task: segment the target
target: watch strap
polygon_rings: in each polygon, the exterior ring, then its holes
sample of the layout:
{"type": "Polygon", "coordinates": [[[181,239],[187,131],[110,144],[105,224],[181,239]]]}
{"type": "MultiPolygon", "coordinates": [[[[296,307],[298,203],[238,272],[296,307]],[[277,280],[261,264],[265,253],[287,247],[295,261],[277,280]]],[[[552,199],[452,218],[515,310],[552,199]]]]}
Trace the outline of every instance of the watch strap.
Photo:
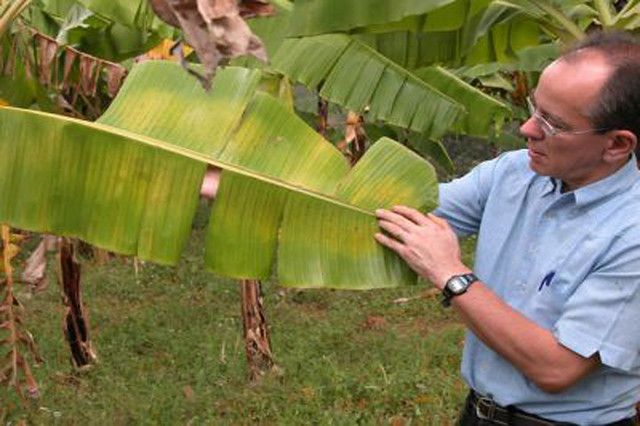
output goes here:
{"type": "Polygon", "coordinates": [[[480,279],[476,275],[472,273],[457,275],[452,276],[447,282],[444,287],[442,291],[442,298],[441,302],[442,306],[447,307],[451,306],[451,301],[453,297],[458,296],[465,293],[472,284],[480,279]],[[454,293],[450,288],[449,285],[452,279],[460,278],[464,280],[466,284],[462,291],[454,293]]]}

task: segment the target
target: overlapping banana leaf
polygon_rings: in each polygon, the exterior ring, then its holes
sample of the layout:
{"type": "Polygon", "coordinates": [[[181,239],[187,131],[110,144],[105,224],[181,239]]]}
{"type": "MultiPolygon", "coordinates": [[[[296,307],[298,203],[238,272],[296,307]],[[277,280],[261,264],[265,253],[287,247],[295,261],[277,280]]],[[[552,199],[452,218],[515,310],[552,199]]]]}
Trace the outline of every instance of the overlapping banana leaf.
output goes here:
{"type": "Polygon", "coordinates": [[[164,31],[170,31],[162,21],[153,13],[148,0],[77,0],[88,9],[124,26],[145,30],[152,29],[161,29],[164,31]]]}
{"type": "Polygon", "coordinates": [[[353,37],[364,43],[405,68],[412,69],[439,64],[455,67],[465,64],[485,63],[497,60],[507,62],[515,60],[517,52],[522,49],[539,44],[541,32],[539,25],[525,17],[512,15],[484,30],[478,26],[483,22],[474,22],[460,29],[424,32],[406,31],[395,31],[383,33],[372,33],[354,34],[353,37]]]}
{"type": "Polygon", "coordinates": [[[160,42],[165,37],[172,37],[174,30],[158,19],[148,7],[146,0],[125,1],[73,0],[41,0],[37,7],[32,8],[33,13],[30,24],[39,31],[56,39],[62,45],[72,45],[82,52],[113,61],[121,61],[144,53],[160,42]]]}
{"type": "Polygon", "coordinates": [[[293,79],[313,88],[320,86],[320,95],[325,98],[358,112],[367,110],[367,115],[370,119],[379,120],[426,134],[434,138],[441,137],[464,111],[461,105],[446,95],[432,87],[369,47],[344,34],[328,34],[319,36],[285,40],[273,59],[273,67],[293,79]]]}
{"type": "Polygon", "coordinates": [[[429,84],[451,97],[465,106],[467,113],[455,124],[453,129],[466,134],[479,137],[484,137],[491,133],[494,128],[499,128],[507,117],[511,114],[510,109],[503,103],[468,84],[452,73],[441,67],[434,66],[416,70],[415,74],[429,84]]]}
{"type": "Polygon", "coordinates": [[[372,237],[377,228],[373,209],[401,203],[427,211],[435,206],[437,195],[436,177],[430,164],[400,145],[388,139],[379,140],[352,171],[340,153],[274,98],[257,90],[261,77],[260,71],[229,67],[217,74],[212,91],[207,93],[177,65],[170,63],[150,62],[135,67],[111,107],[96,124],[39,112],[9,108],[0,108],[0,221],[20,228],[79,237],[100,247],[162,263],[176,263],[188,237],[197,203],[200,185],[207,163],[224,168],[220,189],[211,216],[206,249],[206,264],[215,272],[239,278],[268,278],[276,261],[281,284],[306,287],[370,288],[394,286],[415,282],[415,275],[393,254],[377,244],[372,237]]]}
{"type": "Polygon", "coordinates": [[[537,45],[542,34],[541,29],[537,22],[501,2],[484,0],[420,1],[390,2],[373,0],[361,1],[308,0],[296,3],[291,21],[290,37],[299,37],[337,32],[349,33],[405,68],[412,69],[435,65],[444,65],[452,67],[497,61],[510,61],[515,59],[514,54],[521,48],[537,45]]]}
{"type": "Polygon", "coordinates": [[[319,86],[321,96],[357,112],[365,112],[368,119],[382,121],[419,132],[432,139],[438,139],[446,132],[453,129],[470,135],[485,136],[492,133],[496,124],[500,123],[511,112],[503,103],[482,93],[456,76],[439,67],[424,71],[418,76],[399,66],[374,50],[351,37],[341,34],[328,34],[297,39],[287,39],[273,59],[274,68],[293,79],[313,88],[319,86]]]}
{"type": "MultiPolygon", "coordinates": [[[[334,32],[345,32],[350,30],[379,25],[388,25],[392,23],[395,27],[409,25],[414,25],[414,21],[421,19],[423,15],[455,2],[455,0],[364,0],[356,1],[334,0],[297,0],[295,5],[290,34],[294,36],[305,36],[322,34],[334,32]]],[[[483,2],[487,0],[475,0],[483,2]]]]}

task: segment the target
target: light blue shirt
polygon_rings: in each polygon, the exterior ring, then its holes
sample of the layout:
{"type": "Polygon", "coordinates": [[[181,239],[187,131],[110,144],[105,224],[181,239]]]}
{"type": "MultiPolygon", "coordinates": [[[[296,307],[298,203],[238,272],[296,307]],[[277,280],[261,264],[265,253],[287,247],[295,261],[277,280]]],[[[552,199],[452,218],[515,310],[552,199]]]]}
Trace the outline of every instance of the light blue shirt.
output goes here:
{"type": "Polygon", "coordinates": [[[634,404],[640,400],[640,182],[635,157],[611,176],[571,192],[561,193],[561,183],[555,179],[539,176],[529,168],[527,151],[515,151],[481,164],[464,177],[440,186],[440,206],[435,213],[447,219],[459,235],[478,234],[474,271],[478,277],[509,305],[537,324],[551,331],[561,344],[584,357],[599,353],[603,366],[563,393],[546,394],[502,357],[486,346],[472,332],[467,332],[462,361],[462,374],[470,387],[482,394],[492,396],[500,406],[514,405],[521,409],[550,419],[587,425],[607,423],[634,416],[634,404]]]}

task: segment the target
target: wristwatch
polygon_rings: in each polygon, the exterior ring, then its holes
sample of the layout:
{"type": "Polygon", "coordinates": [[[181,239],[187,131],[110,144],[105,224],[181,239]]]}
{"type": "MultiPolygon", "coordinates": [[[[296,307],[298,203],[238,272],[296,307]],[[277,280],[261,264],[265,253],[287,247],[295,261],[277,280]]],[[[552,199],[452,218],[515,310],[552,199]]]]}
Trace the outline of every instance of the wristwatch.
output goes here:
{"type": "Polygon", "coordinates": [[[451,299],[456,296],[458,296],[465,293],[472,283],[479,280],[477,276],[472,273],[467,274],[459,275],[452,276],[446,283],[442,291],[443,296],[441,302],[442,306],[447,307],[451,305],[451,299]]]}

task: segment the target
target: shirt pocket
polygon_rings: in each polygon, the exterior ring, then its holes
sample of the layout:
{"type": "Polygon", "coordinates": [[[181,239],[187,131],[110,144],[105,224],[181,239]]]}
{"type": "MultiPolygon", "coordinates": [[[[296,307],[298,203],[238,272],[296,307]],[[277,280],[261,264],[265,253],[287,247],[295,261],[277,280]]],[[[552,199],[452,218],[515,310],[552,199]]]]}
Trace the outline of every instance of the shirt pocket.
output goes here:
{"type": "Polygon", "coordinates": [[[557,240],[556,258],[548,262],[544,262],[537,267],[533,277],[537,284],[531,296],[532,300],[532,319],[544,328],[551,329],[565,312],[565,305],[577,289],[587,278],[599,253],[598,240],[588,233],[579,239],[569,240],[563,243],[557,240]]]}
{"type": "Polygon", "coordinates": [[[536,283],[531,299],[531,309],[529,317],[539,325],[547,329],[551,329],[556,322],[561,316],[563,312],[563,308],[569,296],[570,281],[563,270],[556,267],[549,269],[542,273],[538,274],[535,281],[536,283]]]}

